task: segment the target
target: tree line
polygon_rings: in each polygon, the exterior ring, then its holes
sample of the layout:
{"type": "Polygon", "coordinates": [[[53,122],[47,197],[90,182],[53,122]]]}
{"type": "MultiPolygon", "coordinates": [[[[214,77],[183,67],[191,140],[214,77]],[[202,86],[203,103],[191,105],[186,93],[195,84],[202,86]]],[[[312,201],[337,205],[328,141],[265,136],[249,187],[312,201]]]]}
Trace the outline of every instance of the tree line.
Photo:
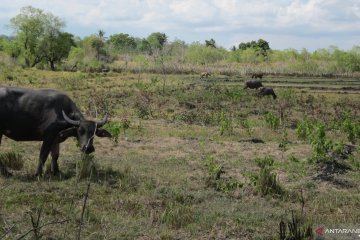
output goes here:
{"type": "Polygon", "coordinates": [[[264,38],[248,42],[242,42],[228,50],[217,45],[214,39],[205,40],[205,43],[195,42],[190,44],[178,39],[171,41],[165,33],[155,32],[144,38],[135,37],[125,33],[117,33],[106,37],[106,33],[102,30],[89,36],[79,38],[70,33],[64,31],[65,22],[57,16],[31,6],[22,7],[19,14],[10,19],[10,26],[16,34],[12,37],[0,36],[0,53],[9,56],[15,63],[25,67],[36,67],[41,68],[69,70],[102,69],[120,62],[123,68],[144,68],[149,65],[161,67],[168,65],[194,65],[205,66],[231,64],[251,64],[252,66],[265,65],[275,68],[285,64],[288,71],[317,71],[341,73],[351,73],[360,71],[360,45],[348,51],[341,50],[335,46],[317,50],[312,53],[304,49],[300,51],[293,49],[279,50],[271,49],[269,43],[264,38]]]}

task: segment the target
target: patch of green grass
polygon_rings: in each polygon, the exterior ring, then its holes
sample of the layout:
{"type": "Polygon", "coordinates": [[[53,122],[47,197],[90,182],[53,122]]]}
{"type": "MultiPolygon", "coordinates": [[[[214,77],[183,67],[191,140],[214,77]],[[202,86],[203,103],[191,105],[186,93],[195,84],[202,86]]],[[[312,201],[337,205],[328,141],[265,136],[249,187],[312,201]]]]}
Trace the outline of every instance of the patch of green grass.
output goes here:
{"type": "Polygon", "coordinates": [[[6,167],[15,170],[20,170],[23,168],[24,164],[24,160],[22,154],[18,153],[14,151],[8,151],[10,152],[1,153],[0,156],[0,162],[6,167]]]}

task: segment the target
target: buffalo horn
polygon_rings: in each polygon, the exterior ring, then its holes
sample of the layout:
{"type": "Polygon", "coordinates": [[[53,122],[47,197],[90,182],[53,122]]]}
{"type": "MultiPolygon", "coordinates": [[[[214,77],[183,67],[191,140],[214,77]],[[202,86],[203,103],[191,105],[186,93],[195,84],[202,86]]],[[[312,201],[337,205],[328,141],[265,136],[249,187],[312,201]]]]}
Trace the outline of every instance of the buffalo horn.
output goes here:
{"type": "Polygon", "coordinates": [[[63,116],[66,122],[69,122],[67,123],[71,124],[75,126],[79,126],[80,125],[80,121],[73,120],[68,117],[65,113],[66,112],[62,111],[63,116]]]}
{"type": "Polygon", "coordinates": [[[106,111],[105,116],[105,117],[102,121],[98,122],[97,123],[97,127],[99,128],[106,124],[108,120],[108,116],[106,111]]]}

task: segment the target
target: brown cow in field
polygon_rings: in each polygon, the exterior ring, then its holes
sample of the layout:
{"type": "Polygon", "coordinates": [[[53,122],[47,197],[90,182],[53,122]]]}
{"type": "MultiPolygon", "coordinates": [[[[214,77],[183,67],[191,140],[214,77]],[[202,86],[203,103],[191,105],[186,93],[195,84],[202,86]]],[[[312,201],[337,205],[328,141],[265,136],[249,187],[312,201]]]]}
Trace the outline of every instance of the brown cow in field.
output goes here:
{"type": "Polygon", "coordinates": [[[275,99],[277,98],[277,97],[273,89],[268,87],[261,87],[259,90],[259,96],[272,96],[274,100],[275,99]]]}
{"type": "Polygon", "coordinates": [[[251,78],[255,78],[256,79],[257,78],[262,79],[263,75],[263,73],[253,73],[251,76],[251,78]]]}
{"type": "Polygon", "coordinates": [[[201,72],[200,74],[200,78],[202,78],[206,77],[206,78],[212,75],[210,74],[212,73],[210,73],[206,71],[205,72],[201,72]]]}
{"type": "Polygon", "coordinates": [[[246,80],[244,84],[245,84],[244,90],[245,89],[249,88],[252,89],[257,89],[261,87],[263,87],[262,82],[259,80],[247,80],[247,82],[246,80]]]}

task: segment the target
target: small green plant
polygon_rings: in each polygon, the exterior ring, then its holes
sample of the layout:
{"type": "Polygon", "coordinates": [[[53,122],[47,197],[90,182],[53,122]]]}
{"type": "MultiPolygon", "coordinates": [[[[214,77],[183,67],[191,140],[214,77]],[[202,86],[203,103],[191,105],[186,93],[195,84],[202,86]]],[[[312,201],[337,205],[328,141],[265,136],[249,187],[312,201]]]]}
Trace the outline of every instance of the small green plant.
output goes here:
{"type": "Polygon", "coordinates": [[[360,124],[356,122],[354,122],[349,112],[344,112],[342,115],[342,119],[341,128],[347,135],[348,140],[354,144],[355,144],[356,140],[356,139],[360,138],[360,124]]]}
{"type": "Polygon", "coordinates": [[[23,156],[19,153],[12,151],[8,151],[10,152],[1,153],[0,156],[0,162],[6,167],[15,170],[20,170],[22,169],[24,165],[24,161],[23,156]]]}
{"type": "Polygon", "coordinates": [[[308,138],[311,134],[314,128],[314,121],[312,121],[307,118],[305,118],[305,119],[299,122],[296,131],[296,133],[299,139],[303,140],[307,140],[308,138]]]}
{"type": "Polygon", "coordinates": [[[208,169],[209,177],[210,178],[214,180],[216,180],[220,179],[222,173],[224,173],[222,165],[216,163],[214,157],[212,156],[207,156],[206,161],[206,165],[208,169]]]}
{"type": "Polygon", "coordinates": [[[130,120],[126,118],[122,118],[120,122],[120,125],[123,130],[124,135],[126,135],[126,130],[130,128],[130,120]]]}
{"type": "Polygon", "coordinates": [[[288,139],[288,132],[285,130],[284,129],[282,136],[280,144],[279,142],[279,147],[281,151],[285,152],[288,148],[288,146],[290,142],[288,139]]]}
{"type": "Polygon", "coordinates": [[[206,182],[208,187],[213,187],[216,191],[220,191],[226,193],[227,193],[237,188],[241,188],[243,185],[239,180],[231,178],[224,178],[220,176],[225,173],[225,172],[222,165],[217,164],[212,156],[208,156],[206,165],[208,169],[208,173],[209,175],[206,182]]]}
{"type": "Polygon", "coordinates": [[[340,142],[336,142],[333,147],[333,149],[335,152],[335,153],[339,154],[343,154],[345,149],[345,145],[342,141],[340,142]]]}
{"type": "Polygon", "coordinates": [[[244,129],[246,129],[247,134],[248,134],[250,137],[253,132],[252,124],[250,123],[252,123],[251,120],[247,119],[244,119],[240,121],[241,125],[244,129]]]}
{"type": "Polygon", "coordinates": [[[327,154],[332,148],[333,150],[333,142],[329,139],[326,138],[325,126],[324,124],[319,122],[316,125],[313,132],[309,137],[309,141],[312,147],[313,151],[312,161],[313,160],[317,161],[315,162],[326,161],[327,159],[327,154]]]}
{"type": "Polygon", "coordinates": [[[227,116],[223,111],[220,114],[219,125],[220,135],[224,135],[222,134],[227,133],[229,135],[231,135],[233,132],[233,127],[232,120],[231,116],[227,116]]]}
{"type": "Polygon", "coordinates": [[[290,221],[285,222],[282,220],[279,225],[279,239],[282,240],[293,240],[312,239],[313,237],[313,231],[311,225],[307,223],[305,223],[305,219],[294,214],[294,211],[292,211],[292,216],[290,221]]]}
{"type": "Polygon", "coordinates": [[[96,171],[96,165],[94,159],[94,155],[84,155],[81,159],[77,161],[76,172],[77,179],[80,180],[90,178],[95,175],[96,171]]]}
{"type": "Polygon", "coordinates": [[[261,196],[264,196],[270,194],[275,195],[279,195],[281,196],[284,192],[283,188],[280,185],[277,179],[277,177],[276,173],[273,173],[272,170],[274,162],[273,158],[269,156],[264,157],[266,158],[257,158],[255,159],[256,165],[260,168],[258,174],[256,175],[252,175],[250,181],[255,185],[258,192],[260,192],[261,196]]]}
{"type": "Polygon", "coordinates": [[[279,128],[281,121],[280,122],[280,117],[279,117],[273,113],[272,112],[268,112],[265,116],[265,121],[268,126],[272,129],[274,129],[274,130],[279,128]]]}
{"type": "Polygon", "coordinates": [[[104,129],[108,130],[111,134],[112,136],[112,140],[117,144],[118,142],[121,130],[121,123],[119,122],[109,122],[109,123],[105,125],[104,129]]]}
{"type": "Polygon", "coordinates": [[[111,122],[107,124],[104,128],[109,131],[112,135],[113,142],[114,141],[117,145],[121,131],[122,130],[124,135],[126,135],[126,130],[130,128],[130,120],[126,118],[123,118],[119,121],[121,122],[111,122]]]}
{"type": "Polygon", "coordinates": [[[356,171],[360,171],[360,161],[359,157],[351,156],[350,155],[349,160],[350,162],[353,167],[356,171]]]}

